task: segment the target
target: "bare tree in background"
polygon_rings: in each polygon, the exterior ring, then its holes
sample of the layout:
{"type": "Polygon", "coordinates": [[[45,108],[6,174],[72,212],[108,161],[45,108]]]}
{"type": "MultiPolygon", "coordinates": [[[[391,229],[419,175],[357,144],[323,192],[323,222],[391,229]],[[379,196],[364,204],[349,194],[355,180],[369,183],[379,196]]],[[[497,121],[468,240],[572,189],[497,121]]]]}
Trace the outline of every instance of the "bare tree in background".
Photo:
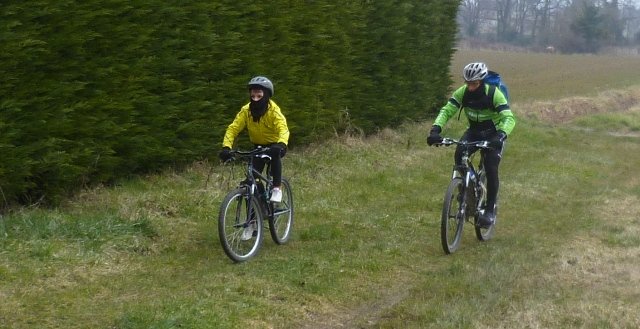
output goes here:
{"type": "Polygon", "coordinates": [[[532,39],[534,40],[535,44],[543,46],[552,44],[555,36],[558,31],[558,13],[564,8],[568,7],[567,1],[559,0],[538,0],[535,6],[534,15],[534,23],[532,27],[532,39]]]}
{"type": "Polygon", "coordinates": [[[461,3],[461,8],[459,16],[461,20],[462,25],[462,29],[467,36],[473,37],[477,37],[479,33],[480,21],[481,23],[480,15],[481,9],[480,4],[480,0],[463,0],[461,3]]]}
{"type": "Polygon", "coordinates": [[[459,16],[460,30],[462,38],[471,39],[473,44],[495,42],[506,43],[531,49],[543,50],[551,46],[566,52],[594,51],[603,47],[640,46],[640,1],[634,0],[461,0],[459,16]],[[596,23],[583,18],[585,6],[591,8],[588,14],[598,21],[598,33],[588,31],[596,23]]]}
{"type": "Polygon", "coordinates": [[[527,35],[527,23],[532,11],[535,10],[536,4],[542,0],[515,0],[515,9],[514,16],[515,14],[514,23],[514,27],[515,31],[520,38],[521,39],[530,39],[531,35],[527,35]]]}
{"type": "Polygon", "coordinates": [[[513,41],[514,37],[513,33],[511,26],[511,19],[513,16],[513,5],[515,0],[495,0],[496,4],[495,11],[496,9],[496,14],[497,40],[501,42],[506,42],[513,41]]]}

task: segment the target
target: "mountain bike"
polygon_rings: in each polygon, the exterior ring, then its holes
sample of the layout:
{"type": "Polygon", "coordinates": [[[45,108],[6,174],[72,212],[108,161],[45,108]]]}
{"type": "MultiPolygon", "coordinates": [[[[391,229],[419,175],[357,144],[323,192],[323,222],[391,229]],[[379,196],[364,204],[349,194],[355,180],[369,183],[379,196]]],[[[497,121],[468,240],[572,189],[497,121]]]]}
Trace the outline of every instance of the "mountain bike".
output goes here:
{"type": "MultiPolygon", "coordinates": [[[[487,180],[484,168],[484,160],[485,152],[480,151],[480,158],[476,165],[474,161],[474,156],[477,150],[492,150],[488,141],[477,141],[473,142],[461,141],[445,137],[442,142],[435,145],[449,146],[453,144],[463,146],[462,165],[454,165],[452,172],[452,177],[445,194],[441,218],[441,241],[444,252],[450,254],[456,251],[460,245],[465,221],[473,222],[477,239],[481,241],[486,241],[492,238],[495,233],[495,222],[489,228],[484,228],[478,225],[478,217],[485,212],[487,193],[487,180]]],[[[497,212],[497,207],[493,210],[497,212]]]]}
{"type": "Polygon", "coordinates": [[[243,262],[256,255],[261,245],[263,238],[263,220],[268,219],[270,235],[277,245],[284,244],[291,238],[294,216],[293,197],[291,187],[287,179],[283,178],[280,188],[283,195],[282,202],[278,203],[269,202],[273,185],[270,173],[270,156],[266,154],[268,147],[260,147],[250,151],[231,150],[232,159],[227,162],[241,161],[246,164],[245,179],[240,182],[239,186],[228,193],[223,200],[219,212],[218,228],[219,238],[224,251],[229,258],[235,262],[243,262]],[[265,174],[260,173],[253,165],[256,159],[266,160],[265,174]]]}

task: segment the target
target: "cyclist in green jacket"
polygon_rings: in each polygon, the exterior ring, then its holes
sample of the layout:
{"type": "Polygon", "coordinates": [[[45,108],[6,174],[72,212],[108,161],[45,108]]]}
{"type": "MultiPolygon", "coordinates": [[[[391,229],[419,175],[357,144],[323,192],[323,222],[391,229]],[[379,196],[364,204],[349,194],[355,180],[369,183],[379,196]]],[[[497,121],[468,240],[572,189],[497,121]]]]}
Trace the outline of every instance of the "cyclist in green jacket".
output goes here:
{"type": "MultiPolygon", "coordinates": [[[[442,142],[441,132],[448,120],[454,116],[458,110],[463,111],[470,125],[461,138],[461,140],[471,141],[489,140],[493,150],[486,151],[484,164],[487,178],[487,200],[485,212],[479,218],[479,225],[486,228],[491,226],[495,220],[495,208],[499,186],[498,168],[501,160],[505,142],[515,126],[515,119],[505,96],[499,88],[485,84],[483,80],[489,72],[486,64],[477,62],[466,65],[463,71],[464,85],[457,89],[444,107],[442,107],[432,126],[427,141],[428,145],[436,145],[442,142]],[[493,92],[493,99],[489,96],[493,92]]],[[[454,158],[457,166],[462,163],[462,146],[457,147],[454,158]]]]}
{"type": "MultiPolygon", "coordinates": [[[[256,146],[269,147],[269,154],[271,158],[271,174],[273,178],[273,187],[270,202],[282,202],[282,193],[280,189],[282,177],[282,165],[281,158],[286,154],[289,135],[289,131],[286,120],[279,107],[271,98],[274,93],[273,83],[268,78],[261,76],[256,76],[249,81],[248,85],[250,102],[241,108],[233,121],[228,127],[225,134],[219,156],[222,161],[228,161],[231,157],[230,151],[238,134],[247,127],[250,141],[256,146]]],[[[256,169],[262,171],[266,163],[258,160],[255,164],[256,169]]]]}

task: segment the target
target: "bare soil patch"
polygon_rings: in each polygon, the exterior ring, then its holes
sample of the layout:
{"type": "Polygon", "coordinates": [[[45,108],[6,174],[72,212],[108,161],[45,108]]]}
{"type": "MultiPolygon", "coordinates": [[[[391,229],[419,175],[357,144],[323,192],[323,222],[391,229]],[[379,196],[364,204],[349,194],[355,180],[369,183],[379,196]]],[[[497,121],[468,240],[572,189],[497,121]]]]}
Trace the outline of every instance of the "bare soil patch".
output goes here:
{"type": "Polygon", "coordinates": [[[379,322],[385,311],[389,310],[407,298],[412,285],[408,281],[408,275],[398,275],[399,280],[391,287],[377,290],[378,295],[374,302],[365,303],[354,308],[341,309],[333,305],[325,305],[322,310],[312,312],[308,312],[308,319],[303,329],[319,329],[360,328],[373,325],[379,322]]]}

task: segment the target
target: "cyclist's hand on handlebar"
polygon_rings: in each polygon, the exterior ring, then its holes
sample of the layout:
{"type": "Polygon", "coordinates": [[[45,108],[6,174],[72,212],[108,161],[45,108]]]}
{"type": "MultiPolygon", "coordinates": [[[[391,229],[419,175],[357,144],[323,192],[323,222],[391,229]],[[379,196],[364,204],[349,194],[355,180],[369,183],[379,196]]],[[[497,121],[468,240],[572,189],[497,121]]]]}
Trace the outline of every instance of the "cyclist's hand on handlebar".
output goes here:
{"type": "Polygon", "coordinates": [[[226,147],[223,147],[219,154],[219,157],[222,162],[226,162],[232,159],[233,155],[232,156],[230,148],[226,147]]]}
{"type": "Polygon", "coordinates": [[[498,131],[494,138],[493,137],[489,143],[490,147],[496,150],[498,150],[502,148],[504,141],[507,137],[506,133],[502,131],[498,131]]]}
{"type": "Polygon", "coordinates": [[[438,144],[442,143],[443,139],[440,135],[441,129],[438,125],[433,125],[427,138],[427,143],[429,146],[434,145],[438,146],[438,144]]]}
{"type": "Polygon", "coordinates": [[[443,139],[440,135],[429,135],[427,139],[427,143],[429,146],[436,145],[434,146],[438,146],[442,143],[443,139]]]}

